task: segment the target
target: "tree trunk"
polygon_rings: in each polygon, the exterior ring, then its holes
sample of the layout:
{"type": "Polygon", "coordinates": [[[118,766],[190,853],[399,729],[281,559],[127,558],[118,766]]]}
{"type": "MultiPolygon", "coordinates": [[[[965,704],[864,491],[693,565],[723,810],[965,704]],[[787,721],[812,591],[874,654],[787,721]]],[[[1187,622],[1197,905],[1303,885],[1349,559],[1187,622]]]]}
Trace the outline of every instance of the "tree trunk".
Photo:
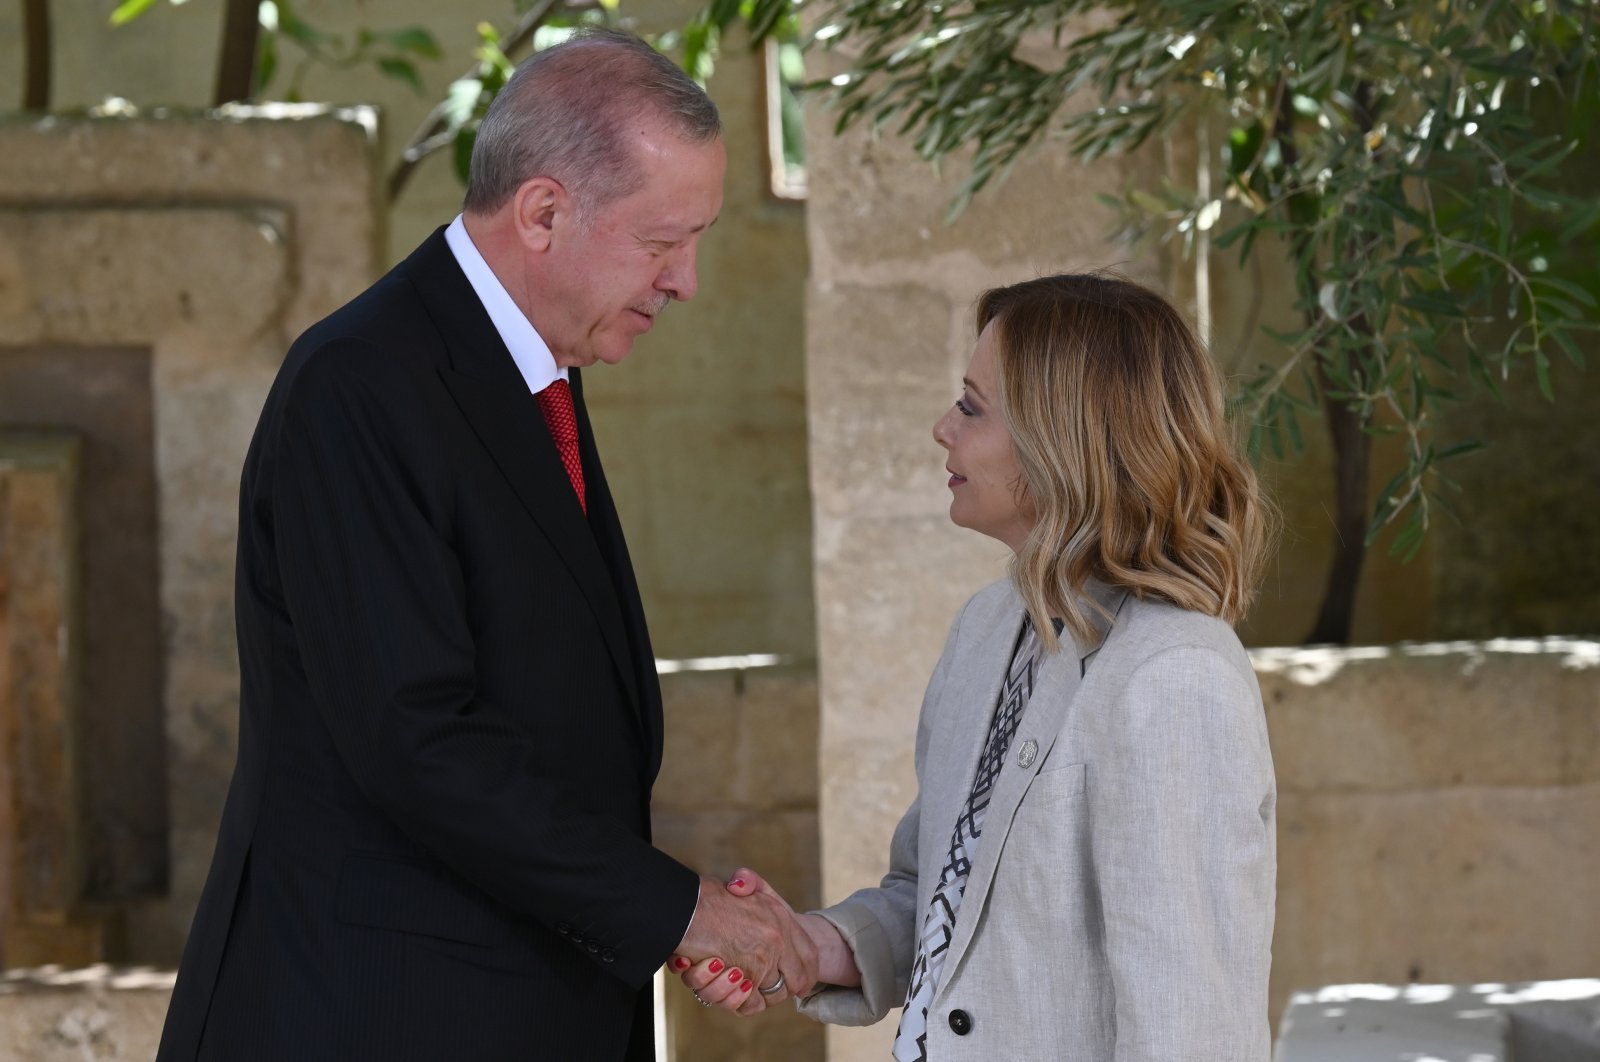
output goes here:
{"type": "Polygon", "coordinates": [[[1340,400],[1326,397],[1332,385],[1319,364],[1318,377],[1323,396],[1324,411],[1335,454],[1335,550],[1318,617],[1306,641],[1311,644],[1325,643],[1348,644],[1351,636],[1356,596],[1365,555],[1368,517],[1370,439],[1360,412],[1340,400]]]}
{"type": "MultiPolygon", "coordinates": [[[[1351,639],[1356,598],[1366,552],[1371,438],[1366,431],[1366,417],[1358,406],[1329,396],[1330,391],[1341,389],[1328,375],[1324,361],[1317,360],[1317,379],[1335,457],[1335,550],[1318,616],[1305,641],[1310,644],[1348,644],[1351,639]]],[[[1363,81],[1354,92],[1355,115],[1363,136],[1373,127],[1372,87],[1363,81]]],[[[1362,313],[1349,320],[1351,332],[1371,340],[1376,325],[1362,313]]],[[[1364,387],[1365,375],[1359,356],[1345,354],[1353,360],[1347,368],[1356,388],[1364,387]]],[[[1360,261],[1370,257],[1371,245],[1363,240],[1348,249],[1360,261]]]]}
{"type": "Polygon", "coordinates": [[[24,83],[21,108],[26,111],[41,111],[50,108],[52,65],[51,27],[47,0],[23,0],[24,50],[24,83]]]}
{"type": "Polygon", "coordinates": [[[213,103],[218,106],[226,103],[248,101],[253,95],[259,36],[259,0],[227,0],[213,103]]]}

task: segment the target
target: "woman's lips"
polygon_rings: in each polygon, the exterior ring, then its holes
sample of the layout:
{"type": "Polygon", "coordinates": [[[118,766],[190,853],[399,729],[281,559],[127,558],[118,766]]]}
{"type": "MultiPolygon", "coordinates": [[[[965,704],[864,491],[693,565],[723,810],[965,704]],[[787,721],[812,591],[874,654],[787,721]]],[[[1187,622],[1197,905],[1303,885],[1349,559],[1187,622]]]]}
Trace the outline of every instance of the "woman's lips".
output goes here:
{"type": "Polygon", "coordinates": [[[946,471],[950,473],[950,478],[948,482],[949,487],[954,488],[966,482],[966,478],[953,472],[947,468],[946,471]]]}

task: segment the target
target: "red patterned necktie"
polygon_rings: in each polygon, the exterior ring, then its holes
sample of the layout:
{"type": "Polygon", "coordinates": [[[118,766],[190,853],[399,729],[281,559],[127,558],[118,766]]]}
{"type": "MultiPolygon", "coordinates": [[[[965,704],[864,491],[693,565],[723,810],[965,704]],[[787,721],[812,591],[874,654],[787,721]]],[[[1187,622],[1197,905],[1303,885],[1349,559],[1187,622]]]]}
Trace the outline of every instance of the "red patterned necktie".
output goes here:
{"type": "Polygon", "coordinates": [[[568,382],[557,378],[545,389],[535,395],[583,510],[587,514],[585,484],[579,449],[578,427],[573,400],[568,382]]]}

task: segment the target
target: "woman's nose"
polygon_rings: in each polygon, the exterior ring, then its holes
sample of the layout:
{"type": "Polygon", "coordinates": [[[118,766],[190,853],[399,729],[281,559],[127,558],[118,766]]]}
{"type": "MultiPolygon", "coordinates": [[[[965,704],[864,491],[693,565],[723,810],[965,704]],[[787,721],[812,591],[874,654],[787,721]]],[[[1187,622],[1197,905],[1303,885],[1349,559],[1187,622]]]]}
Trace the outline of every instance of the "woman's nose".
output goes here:
{"type": "Polygon", "coordinates": [[[935,422],[933,429],[933,437],[936,443],[947,450],[950,448],[948,424],[952,411],[948,411],[935,422]]]}

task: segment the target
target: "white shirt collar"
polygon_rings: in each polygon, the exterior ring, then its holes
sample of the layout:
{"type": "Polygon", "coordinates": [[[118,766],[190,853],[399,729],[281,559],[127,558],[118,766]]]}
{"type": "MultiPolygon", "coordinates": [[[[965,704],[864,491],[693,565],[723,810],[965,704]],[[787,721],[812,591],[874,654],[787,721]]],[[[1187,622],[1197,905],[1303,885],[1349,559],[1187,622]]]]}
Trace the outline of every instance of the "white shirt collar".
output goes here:
{"type": "Polygon", "coordinates": [[[506,346],[531,392],[537,394],[557,379],[568,380],[568,369],[557,366],[550,349],[523,312],[519,309],[476,247],[465,227],[463,216],[459,214],[444,232],[449,247],[506,346]]]}

